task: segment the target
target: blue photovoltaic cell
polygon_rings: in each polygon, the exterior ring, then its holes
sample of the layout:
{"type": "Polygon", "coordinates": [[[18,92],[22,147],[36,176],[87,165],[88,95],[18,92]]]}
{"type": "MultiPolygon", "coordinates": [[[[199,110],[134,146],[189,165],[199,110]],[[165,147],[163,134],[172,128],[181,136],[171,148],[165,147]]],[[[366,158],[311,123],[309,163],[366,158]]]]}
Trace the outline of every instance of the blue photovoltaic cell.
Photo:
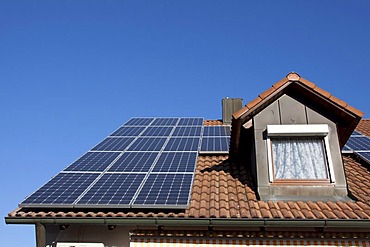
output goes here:
{"type": "Polygon", "coordinates": [[[229,151],[229,149],[230,137],[204,137],[202,140],[201,151],[205,152],[209,152],[220,151],[225,152],[229,151]]]}
{"type": "Polygon", "coordinates": [[[146,128],[144,127],[121,127],[113,133],[112,132],[111,136],[137,136],[146,128]]]}
{"type": "Polygon", "coordinates": [[[191,187],[192,182],[193,174],[150,174],[148,178],[145,182],[133,205],[146,205],[144,206],[153,205],[166,205],[181,206],[185,207],[188,205],[189,195],[191,187]]]}
{"type": "Polygon", "coordinates": [[[199,136],[201,135],[201,131],[202,127],[200,126],[196,127],[176,127],[174,132],[173,132],[172,136],[199,136]]]}
{"type": "Polygon", "coordinates": [[[368,152],[357,152],[357,154],[367,161],[369,164],[370,162],[370,151],[368,152]]]}
{"type": "Polygon", "coordinates": [[[120,153],[118,152],[88,152],[76,161],[74,162],[63,171],[104,171],[120,153]]]}
{"type": "Polygon", "coordinates": [[[162,152],[152,171],[153,172],[194,172],[196,163],[197,153],[198,152],[162,152]]]}
{"type": "Polygon", "coordinates": [[[151,138],[139,137],[128,150],[129,151],[160,151],[162,148],[166,140],[166,138],[156,137],[158,138],[151,138]]]}
{"type": "Polygon", "coordinates": [[[131,143],[135,138],[119,137],[114,138],[109,137],[105,139],[91,150],[98,151],[122,151],[126,149],[131,143]]]}
{"type": "Polygon", "coordinates": [[[154,162],[154,161],[159,153],[157,152],[125,152],[110,168],[107,172],[148,172],[154,162]]]}
{"type": "Polygon", "coordinates": [[[342,149],[342,151],[351,151],[351,149],[350,149],[345,145],[342,149]]]}
{"type": "Polygon", "coordinates": [[[363,135],[357,131],[352,131],[354,132],[350,135],[363,135]]]}
{"type": "Polygon", "coordinates": [[[147,126],[155,119],[153,118],[133,118],[131,119],[123,125],[129,126],[127,125],[138,126],[147,126]]]}
{"type": "Polygon", "coordinates": [[[154,120],[154,122],[150,125],[153,126],[175,126],[179,120],[179,118],[158,118],[154,120]]]}
{"type": "Polygon", "coordinates": [[[203,118],[180,118],[180,120],[178,124],[178,126],[202,126],[203,124],[203,120],[204,122],[203,118]]]}
{"type": "Polygon", "coordinates": [[[169,136],[172,131],[174,127],[148,127],[142,134],[141,136],[161,136],[165,137],[169,136]]]}
{"type": "Polygon", "coordinates": [[[145,174],[133,174],[135,173],[128,174],[106,173],[91,187],[88,191],[76,204],[103,205],[128,205],[136,192],[145,176],[145,174]]]}
{"type": "Polygon", "coordinates": [[[349,148],[355,151],[366,150],[370,150],[370,138],[363,136],[359,137],[350,137],[346,144],[349,148]]]}
{"type": "Polygon", "coordinates": [[[204,126],[204,129],[203,136],[207,137],[208,136],[230,136],[230,126],[204,126]]]}
{"type": "Polygon", "coordinates": [[[36,204],[72,204],[86,189],[98,176],[100,174],[92,173],[60,173],[53,178],[46,184],[22,202],[21,204],[29,204],[27,205],[36,204]]]}
{"type": "Polygon", "coordinates": [[[170,138],[164,150],[165,151],[196,151],[198,150],[200,138],[195,137],[189,138],[191,137],[187,138],[170,138]]]}

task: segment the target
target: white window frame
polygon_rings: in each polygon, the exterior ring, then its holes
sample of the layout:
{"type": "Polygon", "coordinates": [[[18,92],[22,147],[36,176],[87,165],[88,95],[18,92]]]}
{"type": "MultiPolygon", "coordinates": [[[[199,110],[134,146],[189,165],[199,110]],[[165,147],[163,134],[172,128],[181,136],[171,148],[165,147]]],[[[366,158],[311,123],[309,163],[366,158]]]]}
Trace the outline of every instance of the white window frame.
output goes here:
{"type": "Polygon", "coordinates": [[[327,124],[296,124],[294,125],[267,125],[267,134],[266,145],[268,161],[269,171],[269,181],[272,182],[274,181],[273,167],[272,150],[272,145],[270,137],[288,137],[292,136],[299,137],[303,137],[307,136],[314,137],[316,136],[323,137],[325,150],[328,166],[328,171],[329,179],[331,183],[335,183],[334,170],[330,149],[328,134],[329,134],[329,128],[327,124]]]}

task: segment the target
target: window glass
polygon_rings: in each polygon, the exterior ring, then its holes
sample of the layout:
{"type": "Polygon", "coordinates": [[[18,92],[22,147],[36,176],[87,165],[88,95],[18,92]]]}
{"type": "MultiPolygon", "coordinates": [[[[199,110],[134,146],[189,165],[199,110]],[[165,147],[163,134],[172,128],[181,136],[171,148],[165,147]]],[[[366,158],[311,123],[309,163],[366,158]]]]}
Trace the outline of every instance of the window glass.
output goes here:
{"type": "Polygon", "coordinates": [[[274,174],[274,179],[306,179],[310,180],[319,179],[329,179],[328,174],[325,150],[323,142],[323,138],[317,137],[271,137],[272,147],[272,154],[274,174]]]}

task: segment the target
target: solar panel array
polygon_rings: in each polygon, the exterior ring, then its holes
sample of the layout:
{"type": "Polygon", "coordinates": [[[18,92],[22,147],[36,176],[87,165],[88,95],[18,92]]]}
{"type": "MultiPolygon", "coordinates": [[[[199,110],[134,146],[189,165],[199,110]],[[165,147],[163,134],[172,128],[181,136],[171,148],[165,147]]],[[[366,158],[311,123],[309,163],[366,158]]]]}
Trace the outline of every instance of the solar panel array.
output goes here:
{"type": "Polygon", "coordinates": [[[204,129],[201,148],[200,151],[202,153],[228,153],[229,149],[230,137],[230,130],[231,132],[230,126],[205,126],[204,129]]]}
{"type": "Polygon", "coordinates": [[[341,152],[353,152],[359,156],[367,162],[370,163],[370,138],[361,134],[360,132],[354,131],[343,148],[341,152]]]}
{"type": "Polygon", "coordinates": [[[38,190],[25,199],[19,206],[26,207],[123,207],[143,208],[147,207],[154,208],[184,208],[188,206],[198,152],[200,148],[203,129],[203,118],[132,118],[126,123],[93,148],[54,177],[38,190]]]}

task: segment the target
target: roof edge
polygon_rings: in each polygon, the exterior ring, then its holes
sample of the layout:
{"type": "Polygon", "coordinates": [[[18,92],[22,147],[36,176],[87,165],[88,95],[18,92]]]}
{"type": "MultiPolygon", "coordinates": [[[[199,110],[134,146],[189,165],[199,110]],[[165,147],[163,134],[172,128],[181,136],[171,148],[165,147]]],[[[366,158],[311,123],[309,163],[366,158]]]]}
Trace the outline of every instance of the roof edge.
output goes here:
{"type": "Polygon", "coordinates": [[[370,220],[366,219],[348,220],[350,219],[338,220],[322,219],[318,220],[302,219],[303,220],[293,219],[238,219],[224,218],[220,219],[210,218],[199,218],[201,219],[193,218],[111,218],[107,217],[97,218],[88,218],[74,217],[62,218],[58,217],[38,218],[23,218],[5,217],[6,224],[34,224],[38,223],[45,224],[93,224],[116,225],[133,225],[162,226],[213,226],[228,227],[232,226],[255,227],[285,227],[289,228],[294,227],[304,227],[345,228],[349,227],[354,228],[370,229],[370,220]]]}

